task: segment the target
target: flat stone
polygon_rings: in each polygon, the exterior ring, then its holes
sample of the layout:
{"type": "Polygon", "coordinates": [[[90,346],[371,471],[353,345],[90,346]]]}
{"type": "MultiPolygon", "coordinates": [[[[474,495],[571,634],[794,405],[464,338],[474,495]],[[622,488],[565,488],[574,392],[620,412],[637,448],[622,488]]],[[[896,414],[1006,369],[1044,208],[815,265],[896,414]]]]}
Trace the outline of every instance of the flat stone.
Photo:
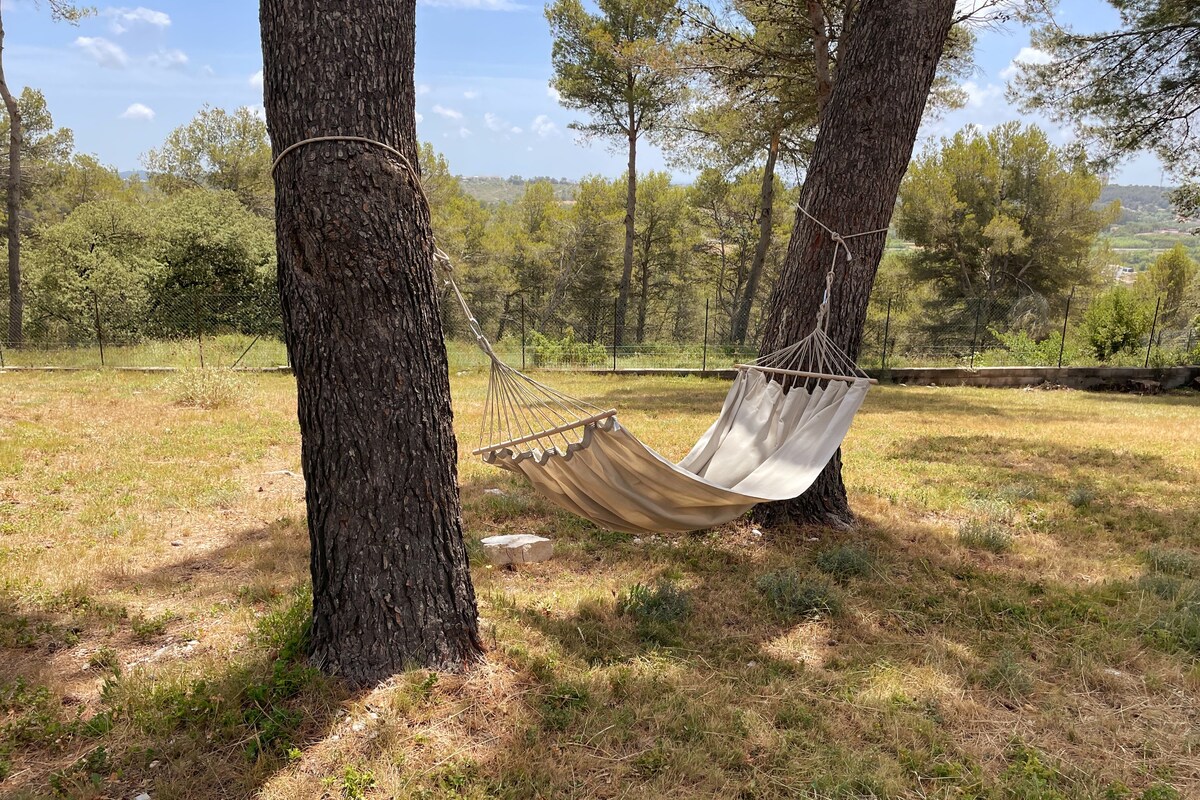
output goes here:
{"type": "Polygon", "coordinates": [[[481,543],[490,562],[495,565],[532,563],[548,560],[553,556],[553,544],[551,540],[531,534],[515,534],[482,538],[481,543]]]}

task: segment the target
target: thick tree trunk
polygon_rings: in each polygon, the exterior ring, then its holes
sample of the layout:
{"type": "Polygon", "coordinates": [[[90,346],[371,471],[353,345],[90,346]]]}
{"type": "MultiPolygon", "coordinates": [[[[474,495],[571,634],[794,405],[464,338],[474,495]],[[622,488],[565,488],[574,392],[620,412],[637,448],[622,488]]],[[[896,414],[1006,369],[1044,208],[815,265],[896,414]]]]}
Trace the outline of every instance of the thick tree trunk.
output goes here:
{"type": "MultiPolygon", "coordinates": [[[[296,376],[311,554],[313,593],[312,659],[324,670],[365,686],[412,665],[455,670],[481,656],[475,601],[462,537],[447,367],[432,266],[433,242],[428,208],[415,175],[396,156],[377,146],[341,141],[309,143],[286,156],[275,171],[279,273],[287,346],[296,376]]],[[[275,153],[305,138],[332,135],[364,136],[393,146],[417,165],[413,76],[415,0],[382,0],[352,5],[337,0],[261,0],[266,112],[275,153]]]]}
{"type": "Polygon", "coordinates": [[[734,320],[731,338],[733,342],[740,345],[745,343],[751,314],[772,238],[774,186],[775,171],[780,144],[780,133],[777,129],[771,134],[760,194],[759,236],[748,277],[734,320]]]}
{"type": "Polygon", "coordinates": [[[634,113],[631,107],[628,144],[627,195],[626,199],[625,238],[623,257],[623,268],[616,304],[614,324],[614,344],[619,347],[624,344],[624,338],[634,259],[635,223],[637,183],[636,162],[637,133],[634,127],[634,113]]]}
{"type": "MultiPolygon", "coordinates": [[[[954,0],[863,0],[858,9],[844,45],[829,103],[826,107],[798,204],[837,232],[849,234],[888,227],[900,183],[909,161],[928,95],[952,20],[954,0]]],[[[828,234],[798,211],[783,270],[770,301],[762,352],[767,353],[803,337],[812,330],[835,247],[828,234]]],[[[871,288],[887,237],[881,233],[852,240],[853,262],[839,261],[831,296],[829,336],[853,358],[858,356],[871,288]]],[[[840,453],[831,461],[812,488],[799,498],[758,507],[760,519],[766,522],[786,521],[846,526],[853,522],[842,480],[840,453]]]]}
{"type": "Polygon", "coordinates": [[[830,68],[828,26],[824,8],[820,0],[808,0],[809,19],[813,37],[814,60],[815,96],[818,115],[824,110],[831,96],[833,83],[830,68]]]}
{"type": "Polygon", "coordinates": [[[4,30],[2,17],[0,17],[0,93],[8,114],[10,126],[9,161],[8,167],[6,209],[7,218],[6,233],[7,238],[9,306],[7,333],[7,343],[14,348],[23,345],[23,296],[20,259],[21,237],[21,154],[23,143],[22,119],[16,99],[10,90],[3,69],[4,30]]]}

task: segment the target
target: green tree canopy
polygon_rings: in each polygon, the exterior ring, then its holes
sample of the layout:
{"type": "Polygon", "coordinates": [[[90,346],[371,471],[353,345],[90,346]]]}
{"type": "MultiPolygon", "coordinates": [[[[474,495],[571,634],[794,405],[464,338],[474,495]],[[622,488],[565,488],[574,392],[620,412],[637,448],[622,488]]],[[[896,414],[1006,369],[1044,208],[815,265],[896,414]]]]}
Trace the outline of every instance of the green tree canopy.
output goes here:
{"type": "Polygon", "coordinates": [[[1074,284],[1091,282],[1088,253],[1096,234],[1111,220],[1119,207],[1094,208],[1101,191],[1101,179],[1088,168],[1080,154],[1052,146],[1041,129],[1008,123],[983,134],[972,128],[964,129],[914,160],[901,187],[897,221],[899,235],[919,245],[908,261],[913,279],[931,283],[941,297],[993,298],[1001,294],[1017,296],[1032,292],[1048,296],[1059,295],[1074,284]]]}
{"type": "Polygon", "coordinates": [[[1197,273],[1197,266],[1182,243],[1176,243],[1174,247],[1158,256],[1139,282],[1149,293],[1162,298],[1161,316],[1164,323],[1169,325],[1184,321],[1179,318],[1185,313],[1185,302],[1188,290],[1197,273]]]}
{"type": "Polygon", "coordinates": [[[243,107],[231,112],[205,105],[191,122],[172,130],[161,148],[150,150],[142,157],[152,185],[170,195],[195,188],[208,188],[232,192],[250,211],[262,215],[272,214],[273,186],[270,173],[271,153],[265,122],[251,109],[243,107]]]}

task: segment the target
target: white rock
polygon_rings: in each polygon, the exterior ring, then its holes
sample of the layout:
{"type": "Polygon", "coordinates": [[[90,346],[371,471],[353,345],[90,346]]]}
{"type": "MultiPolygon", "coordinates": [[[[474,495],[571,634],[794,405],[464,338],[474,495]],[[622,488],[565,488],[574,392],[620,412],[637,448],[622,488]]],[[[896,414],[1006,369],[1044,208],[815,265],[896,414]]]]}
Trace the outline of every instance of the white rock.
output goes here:
{"type": "Polygon", "coordinates": [[[151,796],[147,793],[143,792],[135,797],[134,800],[151,800],[151,796]]]}
{"type": "Polygon", "coordinates": [[[497,488],[490,488],[486,489],[484,493],[499,496],[506,496],[506,493],[501,490],[497,488]]]}
{"type": "Polygon", "coordinates": [[[530,534],[509,535],[486,537],[480,541],[490,562],[496,565],[530,563],[548,560],[553,556],[553,544],[551,540],[530,534]]]}

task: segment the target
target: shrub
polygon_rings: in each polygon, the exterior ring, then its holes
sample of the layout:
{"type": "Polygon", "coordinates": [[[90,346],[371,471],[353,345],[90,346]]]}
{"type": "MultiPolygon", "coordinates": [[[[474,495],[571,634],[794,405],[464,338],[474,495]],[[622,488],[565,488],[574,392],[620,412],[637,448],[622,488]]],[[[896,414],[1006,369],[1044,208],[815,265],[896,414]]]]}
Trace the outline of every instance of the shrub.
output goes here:
{"type": "Polygon", "coordinates": [[[1117,286],[1096,298],[1084,315],[1083,328],[1087,342],[1097,359],[1105,361],[1120,353],[1135,350],[1140,344],[1143,336],[1148,332],[1151,322],[1151,313],[1129,288],[1117,286]]]}
{"type": "Polygon", "coordinates": [[[833,577],[836,582],[843,583],[854,577],[864,577],[870,573],[873,566],[874,559],[870,552],[860,547],[853,545],[840,545],[821,552],[816,559],[816,565],[823,572],[833,577]]]}
{"type": "Polygon", "coordinates": [[[246,394],[246,387],[242,378],[231,370],[208,368],[182,370],[166,382],[166,392],[177,405],[209,409],[216,409],[236,405],[246,394]]]}
{"type": "Polygon", "coordinates": [[[558,339],[552,339],[536,331],[530,331],[528,340],[532,353],[532,362],[534,366],[557,366],[561,365],[582,366],[601,365],[607,362],[610,356],[608,349],[603,344],[576,340],[573,329],[568,328],[564,336],[558,339]]]}
{"type": "Polygon", "coordinates": [[[803,578],[793,571],[767,573],[757,580],[757,588],[764,596],[769,607],[779,616],[785,618],[794,618],[816,616],[839,616],[843,609],[843,600],[837,589],[826,581],[803,578]]]}

